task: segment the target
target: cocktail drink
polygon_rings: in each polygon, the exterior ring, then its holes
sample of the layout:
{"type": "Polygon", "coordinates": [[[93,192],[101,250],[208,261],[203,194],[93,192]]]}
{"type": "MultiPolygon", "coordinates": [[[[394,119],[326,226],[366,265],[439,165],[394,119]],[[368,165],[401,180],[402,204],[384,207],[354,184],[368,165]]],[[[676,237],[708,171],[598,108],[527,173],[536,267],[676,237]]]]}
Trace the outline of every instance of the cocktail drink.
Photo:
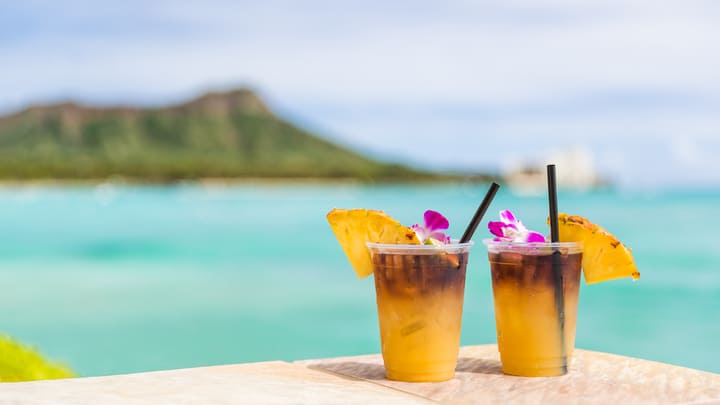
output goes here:
{"type": "Polygon", "coordinates": [[[466,270],[471,242],[462,244],[424,245],[400,245],[367,243],[371,255],[374,274],[382,353],[388,379],[416,382],[446,381],[454,377],[459,348],[466,270]]]}
{"type": "Polygon", "coordinates": [[[589,284],[628,276],[638,279],[639,275],[630,250],[606,230],[582,217],[557,213],[554,192],[554,167],[548,167],[551,188],[551,215],[548,221],[551,226],[551,243],[540,233],[530,230],[508,210],[500,211],[500,221],[489,221],[488,228],[495,238],[485,240],[491,269],[498,345],[503,373],[520,376],[557,376],[567,373],[574,346],[581,267],[589,284]]]}
{"type": "Polygon", "coordinates": [[[582,244],[574,242],[558,243],[528,243],[486,240],[491,270],[498,344],[503,373],[520,376],[558,376],[566,373],[574,347],[580,274],[582,259],[582,244]]]}
{"type": "Polygon", "coordinates": [[[425,210],[423,224],[416,224],[411,227],[405,226],[381,211],[361,209],[336,209],[327,213],[328,222],[357,275],[362,278],[374,273],[381,340],[381,349],[388,379],[413,382],[445,381],[454,377],[459,349],[466,270],[471,242],[457,243],[441,231],[449,228],[449,221],[438,211],[425,210]]]}
{"type": "MultiPolygon", "coordinates": [[[[449,227],[448,220],[436,211],[426,210],[423,223],[408,227],[379,210],[334,208],[327,215],[328,223],[357,276],[362,279],[374,273],[383,358],[388,378],[403,381],[441,381],[453,378],[458,356],[466,269],[471,243],[455,243],[443,231],[449,227]]],[[[601,227],[582,217],[556,213],[552,215],[551,240],[555,243],[548,243],[543,235],[529,230],[508,209],[500,212],[501,221],[490,221],[487,226],[496,239],[486,241],[492,271],[498,341],[504,373],[531,376],[565,375],[574,345],[580,271],[582,266],[587,284],[630,276],[636,279],[640,277],[629,249],[601,227]]],[[[494,182],[462,237],[462,242],[469,241],[499,186],[494,182]]]]}

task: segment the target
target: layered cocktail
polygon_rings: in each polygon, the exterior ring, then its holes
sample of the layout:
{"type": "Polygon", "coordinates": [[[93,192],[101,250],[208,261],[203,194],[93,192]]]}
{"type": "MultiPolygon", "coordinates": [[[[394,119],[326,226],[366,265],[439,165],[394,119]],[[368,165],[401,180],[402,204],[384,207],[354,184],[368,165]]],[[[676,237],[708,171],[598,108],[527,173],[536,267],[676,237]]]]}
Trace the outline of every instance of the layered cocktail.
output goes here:
{"type": "Polygon", "coordinates": [[[561,242],[549,242],[543,235],[529,230],[508,210],[500,211],[500,221],[489,221],[488,228],[496,238],[483,241],[487,245],[492,281],[498,346],[503,373],[520,376],[557,376],[567,373],[574,347],[581,268],[588,283],[630,276],[638,279],[638,273],[629,250],[605,230],[581,217],[559,214],[557,228],[561,242]]]}
{"type": "Polygon", "coordinates": [[[574,348],[576,321],[582,254],[582,245],[578,243],[512,243],[486,240],[492,279],[498,345],[504,373],[521,376],[555,376],[565,374],[574,348]]]}
{"type": "Polygon", "coordinates": [[[368,243],[373,263],[382,352],[388,379],[405,381],[442,381],[451,379],[454,375],[459,348],[467,262],[471,243],[435,245],[393,245],[368,243]]]}
{"type": "Polygon", "coordinates": [[[406,227],[380,211],[358,209],[352,210],[335,209],[328,214],[329,223],[358,276],[363,277],[374,273],[381,342],[381,349],[388,379],[417,382],[445,381],[454,377],[459,347],[467,263],[472,242],[458,244],[440,231],[449,227],[447,219],[437,212],[429,210],[424,213],[424,224],[406,227]]]}

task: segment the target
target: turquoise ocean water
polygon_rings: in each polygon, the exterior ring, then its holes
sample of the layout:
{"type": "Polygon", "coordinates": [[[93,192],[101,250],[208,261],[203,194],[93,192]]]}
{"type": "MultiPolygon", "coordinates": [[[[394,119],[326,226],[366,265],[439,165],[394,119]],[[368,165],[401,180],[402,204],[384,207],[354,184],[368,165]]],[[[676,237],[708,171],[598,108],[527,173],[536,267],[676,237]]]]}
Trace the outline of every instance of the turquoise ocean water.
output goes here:
{"type": "MultiPolygon", "coordinates": [[[[356,279],[323,217],[332,207],[365,207],[382,209],[408,225],[420,220],[425,209],[438,209],[450,219],[452,236],[460,236],[486,189],[486,185],[395,186],[248,184],[228,186],[92,187],[7,186],[0,189],[0,331],[40,348],[46,355],[64,362],[84,376],[277,359],[289,360],[374,353],[380,349],[372,279],[356,279]]],[[[606,227],[633,248],[642,277],[641,281],[622,280],[581,287],[576,347],[610,352],[720,372],[720,191],[560,193],[560,210],[586,216],[606,227]]],[[[487,235],[483,224],[476,235],[468,269],[462,340],[463,345],[495,342],[495,333],[489,271],[484,247],[478,242],[487,235]]],[[[500,209],[511,208],[529,227],[545,231],[546,197],[518,197],[502,189],[488,214],[495,217],[500,209]]]]}

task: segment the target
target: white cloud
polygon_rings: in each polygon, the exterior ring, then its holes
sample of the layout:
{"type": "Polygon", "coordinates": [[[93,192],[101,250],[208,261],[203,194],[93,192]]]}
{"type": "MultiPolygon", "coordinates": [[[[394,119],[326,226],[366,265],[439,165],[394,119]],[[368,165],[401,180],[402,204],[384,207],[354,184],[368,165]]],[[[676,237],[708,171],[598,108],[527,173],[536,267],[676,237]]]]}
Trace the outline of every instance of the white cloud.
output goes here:
{"type": "MultiPolygon", "coordinates": [[[[141,32],[117,35],[117,27],[109,34],[86,32],[74,33],[71,29],[39,39],[30,47],[8,50],[5,80],[10,85],[18,76],[25,77],[25,68],[48,59],[58,73],[39,79],[44,88],[57,87],[63,74],[71,78],[103,77],[106,92],[122,91],[125,87],[149,84],[170,91],[230,80],[255,80],[275,93],[320,99],[371,102],[385,99],[405,103],[420,99],[452,101],[517,102],[546,100],[553,97],[610,89],[653,88],[709,93],[720,89],[720,82],[714,71],[720,59],[714,45],[720,31],[711,8],[694,9],[683,4],[670,9],[645,2],[614,2],[608,5],[554,1],[545,3],[543,8],[532,2],[513,2],[506,6],[458,3],[444,11],[438,4],[423,3],[430,11],[409,3],[393,8],[349,6],[326,2],[312,2],[304,8],[294,2],[248,3],[212,3],[208,6],[165,2],[148,9],[144,29],[150,31],[145,39],[141,32]],[[146,27],[154,22],[170,26],[167,37],[146,27]],[[185,24],[192,33],[176,38],[172,34],[185,24]]],[[[85,4],[88,8],[70,8],[71,21],[93,19],[93,12],[106,19],[128,18],[128,31],[136,28],[121,9],[115,13],[85,4]]]]}

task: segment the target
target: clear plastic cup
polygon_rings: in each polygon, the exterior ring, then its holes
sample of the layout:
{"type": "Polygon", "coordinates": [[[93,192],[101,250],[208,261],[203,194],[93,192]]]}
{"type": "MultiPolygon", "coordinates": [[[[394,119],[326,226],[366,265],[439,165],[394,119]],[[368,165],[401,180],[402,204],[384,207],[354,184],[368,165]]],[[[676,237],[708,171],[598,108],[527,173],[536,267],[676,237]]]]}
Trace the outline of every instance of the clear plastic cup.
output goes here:
{"type": "Polygon", "coordinates": [[[566,374],[574,347],[582,254],[582,243],[523,243],[499,242],[488,239],[482,242],[487,246],[491,270],[498,344],[503,373],[519,376],[556,376],[566,374]]]}
{"type": "Polygon", "coordinates": [[[383,358],[388,379],[415,382],[445,381],[453,378],[459,350],[466,268],[472,242],[441,245],[409,245],[367,244],[373,261],[379,323],[383,358]]]}

